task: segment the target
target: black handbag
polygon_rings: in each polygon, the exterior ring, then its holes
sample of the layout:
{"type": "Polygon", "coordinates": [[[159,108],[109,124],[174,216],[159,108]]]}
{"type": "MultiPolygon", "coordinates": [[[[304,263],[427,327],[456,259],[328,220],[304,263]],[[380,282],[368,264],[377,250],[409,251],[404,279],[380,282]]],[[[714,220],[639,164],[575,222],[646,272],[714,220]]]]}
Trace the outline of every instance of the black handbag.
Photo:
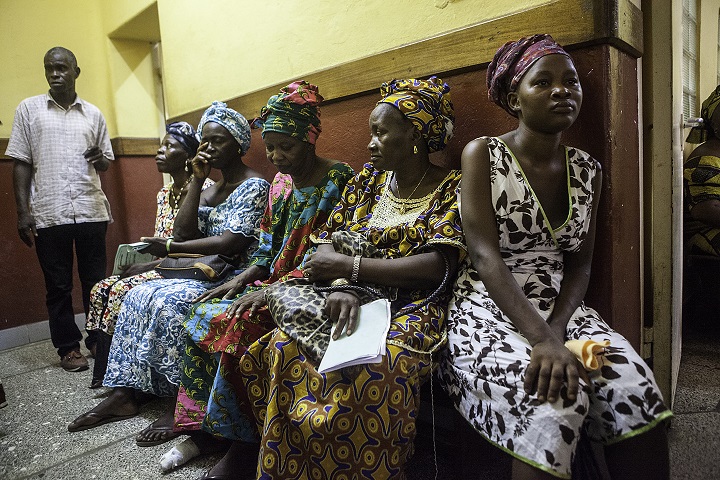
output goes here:
{"type": "Polygon", "coordinates": [[[190,279],[204,281],[219,281],[225,278],[237,268],[231,261],[231,258],[226,256],[217,254],[213,255],[191,254],[169,254],[154,268],[163,278],[174,279],[190,279]]]}

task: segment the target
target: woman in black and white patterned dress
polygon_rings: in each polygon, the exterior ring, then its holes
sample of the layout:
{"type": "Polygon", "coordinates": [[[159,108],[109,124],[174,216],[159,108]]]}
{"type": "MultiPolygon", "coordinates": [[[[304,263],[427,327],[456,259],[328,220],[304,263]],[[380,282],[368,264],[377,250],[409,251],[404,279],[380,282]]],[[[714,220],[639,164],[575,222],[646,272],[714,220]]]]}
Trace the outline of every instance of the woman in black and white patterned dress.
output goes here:
{"type": "Polygon", "coordinates": [[[663,420],[673,415],[665,406],[650,369],[622,336],[612,330],[595,311],[582,304],[588,283],[595,236],[595,220],[601,182],[600,164],[585,152],[559,144],[561,135],[576,120],[582,101],[582,91],[574,65],[567,53],[548,35],[536,35],[503,45],[488,68],[489,97],[520,121],[517,129],[496,138],[478,138],[467,145],[462,155],[461,215],[470,255],[459,275],[449,313],[449,345],[441,370],[441,380],[459,410],[479,433],[513,457],[513,478],[570,478],[572,461],[581,431],[605,445],[607,465],[613,478],[668,479],[667,439],[663,420]],[[590,339],[611,342],[599,369],[587,373],[563,342],[572,339],[590,339]]]}

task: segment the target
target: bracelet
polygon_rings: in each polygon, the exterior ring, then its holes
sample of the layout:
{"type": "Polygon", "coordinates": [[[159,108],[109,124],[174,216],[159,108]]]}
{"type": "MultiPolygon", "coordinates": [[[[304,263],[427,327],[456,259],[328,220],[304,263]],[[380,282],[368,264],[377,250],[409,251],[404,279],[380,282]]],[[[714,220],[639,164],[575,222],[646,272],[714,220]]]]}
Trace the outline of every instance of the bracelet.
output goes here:
{"type": "Polygon", "coordinates": [[[350,281],[346,278],[341,278],[343,277],[335,279],[331,282],[331,286],[334,287],[346,285],[350,285],[350,281]]]}
{"type": "Polygon", "coordinates": [[[167,239],[166,244],[166,250],[169,255],[170,253],[170,246],[173,240],[173,238],[171,237],[167,239]]]}
{"type": "Polygon", "coordinates": [[[358,281],[360,266],[361,261],[362,257],[361,255],[357,255],[354,257],[352,271],[350,279],[350,281],[354,283],[358,281]]]}

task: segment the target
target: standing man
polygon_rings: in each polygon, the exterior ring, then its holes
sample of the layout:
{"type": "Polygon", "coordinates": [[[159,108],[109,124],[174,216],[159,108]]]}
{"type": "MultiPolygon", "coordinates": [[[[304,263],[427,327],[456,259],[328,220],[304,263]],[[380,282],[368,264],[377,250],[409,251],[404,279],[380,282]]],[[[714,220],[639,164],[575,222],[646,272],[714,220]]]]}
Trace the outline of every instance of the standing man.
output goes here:
{"type": "MultiPolygon", "coordinates": [[[[88,369],[88,361],[79,351],[82,334],[75,323],[72,302],[73,244],[77,258],[78,271],[82,286],[82,297],[86,315],[88,311],[90,290],[95,283],[105,277],[106,263],[105,236],[108,222],[112,221],[108,201],[102,189],[98,172],[107,170],[113,155],[105,121],[98,108],[80,98],[75,92],[75,84],[80,72],[74,53],[64,47],[53,47],[44,56],[45,76],[50,87],[49,93],[24,99],[17,108],[6,155],[14,159],[13,181],[18,218],[18,234],[29,247],[34,245],[44,276],[51,337],[61,359],[61,366],[67,371],[79,371],[88,369]]],[[[95,337],[89,336],[84,342],[92,354],[95,347],[95,337]]]]}

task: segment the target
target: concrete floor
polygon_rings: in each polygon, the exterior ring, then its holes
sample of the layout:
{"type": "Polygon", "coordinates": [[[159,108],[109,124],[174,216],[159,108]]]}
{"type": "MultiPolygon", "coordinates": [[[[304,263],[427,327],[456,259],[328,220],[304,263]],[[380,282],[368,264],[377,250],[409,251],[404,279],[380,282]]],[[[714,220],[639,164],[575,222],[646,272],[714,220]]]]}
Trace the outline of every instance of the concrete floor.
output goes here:
{"type": "MultiPolygon", "coordinates": [[[[176,471],[162,476],[159,466],[159,457],[181,438],[157,447],[142,448],[135,446],[135,434],[157,417],[161,406],[159,401],[147,403],[137,418],[71,434],[66,431],[67,424],[78,415],[95,405],[107,393],[107,389],[89,390],[90,372],[70,373],[63,372],[49,340],[0,351],[0,373],[10,405],[0,411],[0,479],[9,480],[37,479],[49,480],[94,479],[112,480],[147,479],[194,479],[215,463],[219,457],[213,456],[197,460],[176,471]]],[[[670,433],[672,479],[720,479],[720,344],[720,337],[709,338],[688,332],[685,337],[680,375],[674,407],[675,416],[670,433]]],[[[408,469],[408,478],[414,480],[435,479],[461,479],[494,480],[506,478],[508,462],[485,442],[477,442],[472,431],[460,430],[452,411],[436,404],[435,417],[436,439],[433,443],[431,418],[426,407],[419,424],[415,455],[408,469]],[[469,470],[459,452],[472,464],[471,474],[461,472],[469,470]],[[468,459],[468,441],[472,445],[473,459],[468,459]]]]}

